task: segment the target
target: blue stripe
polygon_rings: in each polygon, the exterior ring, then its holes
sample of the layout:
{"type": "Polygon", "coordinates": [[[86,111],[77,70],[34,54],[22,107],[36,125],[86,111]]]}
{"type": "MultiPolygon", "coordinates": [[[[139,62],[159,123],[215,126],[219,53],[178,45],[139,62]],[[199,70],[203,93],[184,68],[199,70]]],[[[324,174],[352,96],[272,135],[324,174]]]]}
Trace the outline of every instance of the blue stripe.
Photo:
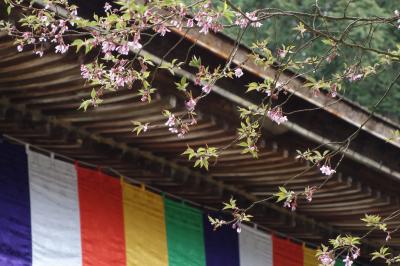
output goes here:
{"type": "MultiPolygon", "coordinates": [[[[239,266],[240,263],[239,258],[238,233],[233,229],[229,226],[223,226],[214,231],[208,219],[207,215],[204,215],[204,230],[205,240],[206,262],[206,266],[219,266],[224,265],[235,266],[239,266]]],[[[213,217],[220,218],[217,214],[209,214],[213,217]]]]}
{"type": "Polygon", "coordinates": [[[30,207],[29,187],[27,159],[24,147],[4,142],[0,144],[0,265],[21,266],[26,266],[31,265],[32,259],[31,234],[30,207]]]}

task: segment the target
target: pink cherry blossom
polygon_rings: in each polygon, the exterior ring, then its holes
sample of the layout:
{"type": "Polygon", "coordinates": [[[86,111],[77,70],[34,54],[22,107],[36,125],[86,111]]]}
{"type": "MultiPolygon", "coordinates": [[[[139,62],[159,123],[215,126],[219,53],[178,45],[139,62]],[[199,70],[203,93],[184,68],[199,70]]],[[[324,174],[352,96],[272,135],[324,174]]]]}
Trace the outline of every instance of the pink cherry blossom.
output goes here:
{"type": "Polygon", "coordinates": [[[164,124],[169,127],[174,127],[176,124],[176,119],[174,115],[172,113],[168,118],[167,122],[164,124]]]}
{"type": "Polygon", "coordinates": [[[314,192],[318,189],[315,186],[311,187],[307,186],[305,189],[305,195],[308,202],[311,202],[312,200],[312,199],[314,192]]]}
{"type": "Polygon", "coordinates": [[[337,172],[331,168],[327,165],[323,165],[320,169],[321,173],[323,173],[325,175],[329,176],[337,172]]]}
{"type": "Polygon", "coordinates": [[[257,21],[258,19],[257,15],[256,17],[256,12],[253,12],[249,13],[247,12],[245,13],[246,17],[239,13],[237,14],[237,18],[235,22],[235,24],[239,26],[241,28],[246,28],[250,21],[250,26],[257,28],[261,27],[262,25],[261,23],[257,21]]]}
{"type": "Polygon", "coordinates": [[[150,123],[145,123],[143,126],[143,132],[147,132],[149,124],[150,123]]]}
{"type": "Polygon", "coordinates": [[[357,259],[360,255],[360,248],[354,247],[351,249],[351,256],[353,260],[357,259]]]}
{"type": "Polygon", "coordinates": [[[191,98],[185,103],[185,105],[188,111],[192,112],[192,110],[193,112],[197,103],[195,99],[191,98]]]}
{"type": "Polygon", "coordinates": [[[235,75],[237,78],[241,78],[239,77],[243,76],[244,73],[243,73],[242,69],[238,67],[238,68],[235,69],[235,75]]]}
{"type": "Polygon", "coordinates": [[[109,12],[107,11],[111,10],[112,7],[107,1],[104,6],[104,7],[105,12],[109,12]]]}
{"type": "Polygon", "coordinates": [[[38,54],[41,58],[42,57],[44,53],[43,50],[37,50],[34,52],[37,56],[38,54]]]}
{"type": "Polygon", "coordinates": [[[116,49],[116,51],[120,54],[124,55],[128,55],[129,51],[129,49],[128,44],[123,44],[125,45],[118,46],[116,49]]]}
{"type": "Polygon", "coordinates": [[[18,52],[22,52],[23,50],[23,45],[18,45],[17,48],[18,52]]]}
{"type": "Polygon", "coordinates": [[[161,36],[165,36],[167,32],[171,32],[170,31],[165,25],[166,24],[161,24],[155,27],[155,31],[161,35],[161,36]]]}
{"type": "Polygon", "coordinates": [[[22,35],[22,37],[26,40],[31,37],[31,33],[29,32],[24,32],[22,35]]]}
{"type": "Polygon", "coordinates": [[[131,47],[133,48],[131,49],[138,50],[142,48],[142,46],[139,42],[134,40],[135,41],[129,42],[128,41],[128,45],[131,47]]]}
{"type": "Polygon", "coordinates": [[[346,256],[346,257],[343,261],[345,264],[345,266],[351,266],[353,264],[353,260],[348,256],[346,256]]]}
{"type": "Polygon", "coordinates": [[[206,86],[205,84],[202,88],[202,91],[207,94],[209,94],[210,93],[212,88],[211,87],[208,83],[206,86]]]}
{"type": "Polygon", "coordinates": [[[322,265],[327,266],[333,266],[335,262],[335,260],[334,260],[331,252],[326,252],[322,253],[322,254],[318,256],[318,259],[322,265]]]}
{"type": "Polygon", "coordinates": [[[82,64],[80,69],[81,71],[81,76],[85,79],[91,79],[91,75],[88,68],[84,65],[82,64]]]}
{"type": "Polygon", "coordinates": [[[275,108],[271,110],[270,109],[267,113],[267,116],[273,121],[279,125],[282,123],[286,122],[288,121],[287,116],[284,116],[281,108],[275,108]]]}
{"type": "Polygon", "coordinates": [[[108,41],[104,41],[103,43],[102,41],[102,51],[105,55],[106,54],[115,50],[116,49],[116,45],[112,42],[108,41]]]}
{"type": "Polygon", "coordinates": [[[390,240],[391,239],[391,235],[390,232],[387,232],[387,234],[385,240],[386,242],[390,240]]]}
{"type": "Polygon", "coordinates": [[[287,54],[287,51],[286,51],[282,49],[278,49],[277,52],[278,56],[281,58],[285,58],[287,54]]]}
{"type": "Polygon", "coordinates": [[[232,229],[236,229],[237,233],[241,233],[241,223],[238,221],[232,224],[232,229]]]}
{"type": "Polygon", "coordinates": [[[334,83],[330,86],[331,92],[331,97],[335,98],[337,95],[337,85],[338,84],[334,83]]]}
{"type": "Polygon", "coordinates": [[[67,52],[69,48],[69,45],[64,45],[66,44],[62,43],[60,44],[55,47],[55,51],[56,53],[60,53],[63,54],[67,52]]]}
{"type": "Polygon", "coordinates": [[[193,19],[189,19],[187,22],[187,25],[186,26],[190,28],[192,28],[194,25],[194,20],[193,19]]]}
{"type": "Polygon", "coordinates": [[[285,201],[283,206],[288,208],[292,210],[290,211],[295,211],[297,207],[297,195],[293,194],[295,193],[293,191],[290,196],[287,197],[286,201],[285,201]]]}

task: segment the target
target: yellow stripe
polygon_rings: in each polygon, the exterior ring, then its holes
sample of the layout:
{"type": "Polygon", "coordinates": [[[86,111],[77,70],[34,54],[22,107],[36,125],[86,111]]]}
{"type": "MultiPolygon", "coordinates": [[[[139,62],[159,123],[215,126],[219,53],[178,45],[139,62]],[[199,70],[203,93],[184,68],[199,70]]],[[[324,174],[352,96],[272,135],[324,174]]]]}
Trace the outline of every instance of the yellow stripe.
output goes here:
{"type": "Polygon", "coordinates": [[[127,266],[139,266],[150,265],[155,266],[168,265],[166,230],[164,215],[164,203],[162,197],[153,193],[123,182],[123,198],[124,216],[125,232],[126,252],[127,266]]]}
{"type": "Polygon", "coordinates": [[[303,247],[304,257],[304,266],[318,266],[319,264],[319,263],[316,257],[315,258],[316,250],[305,247],[303,247]]]}

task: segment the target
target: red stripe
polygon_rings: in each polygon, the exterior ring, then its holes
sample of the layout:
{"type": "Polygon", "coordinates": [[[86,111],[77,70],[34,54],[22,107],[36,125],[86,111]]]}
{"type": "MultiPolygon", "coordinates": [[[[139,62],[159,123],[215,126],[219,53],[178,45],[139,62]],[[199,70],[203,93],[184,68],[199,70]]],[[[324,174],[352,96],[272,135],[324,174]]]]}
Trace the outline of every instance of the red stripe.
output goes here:
{"type": "Polygon", "coordinates": [[[125,266],[126,262],[123,217],[122,190],[119,180],[106,175],[98,171],[95,171],[77,166],[81,230],[83,266],[125,266]]]}
{"type": "Polygon", "coordinates": [[[286,239],[282,239],[275,236],[273,236],[273,266],[303,266],[303,250],[302,246],[292,242],[286,239]]]}

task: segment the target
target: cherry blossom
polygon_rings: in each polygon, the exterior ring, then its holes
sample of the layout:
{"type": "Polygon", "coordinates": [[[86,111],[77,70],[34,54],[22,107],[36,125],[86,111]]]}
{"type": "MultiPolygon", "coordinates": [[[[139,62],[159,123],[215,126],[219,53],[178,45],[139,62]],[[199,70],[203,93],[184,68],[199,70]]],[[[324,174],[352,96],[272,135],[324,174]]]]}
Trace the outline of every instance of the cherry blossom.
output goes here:
{"type": "Polygon", "coordinates": [[[208,83],[206,86],[205,84],[202,88],[202,91],[207,94],[209,94],[210,93],[212,88],[211,87],[208,83]]]}
{"type": "Polygon", "coordinates": [[[390,232],[387,232],[387,234],[385,240],[387,242],[391,239],[391,235],[390,232]]]}
{"type": "Polygon", "coordinates": [[[40,58],[41,57],[44,55],[44,51],[42,50],[37,50],[34,52],[37,56],[38,54],[40,58]]]}
{"type": "Polygon", "coordinates": [[[320,169],[321,173],[323,173],[325,175],[329,176],[335,173],[336,173],[336,171],[332,169],[332,168],[327,165],[323,165],[320,169]]]}
{"type": "Polygon", "coordinates": [[[64,45],[66,44],[62,43],[60,44],[55,47],[55,51],[56,53],[60,53],[63,54],[67,52],[69,48],[69,45],[64,45]]]}
{"type": "Polygon", "coordinates": [[[283,49],[279,49],[278,48],[277,53],[280,58],[285,58],[287,54],[287,53],[288,52],[283,49]]]}
{"type": "Polygon", "coordinates": [[[290,191],[290,195],[286,198],[286,201],[285,201],[283,206],[288,208],[292,210],[290,211],[295,211],[297,207],[297,195],[292,191],[291,193],[290,191]]]}
{"type": "Polygon", "coordinates": [[[246,17],[239,13],[237,13],[237,18],[235,22],[235,24],[239,26],[241,28],[246,28],[250,21],[250,26],[257,28],[261,27],[262,25],[263,24],[259,22],[255,11],[250,13],[248,12],[245,13],[246,17]]]}
{"type": "Polygon", "coordinates": [[[150,123],[145,123],[143,126],[143,132],[147,132],[149,124],[150,123]]]}
{"type": "Polygon", "coordinates": [[[133,50],[138,50],[142,48],[142,45],[137,41],[139,40],[135,40],[132,42],[128,42],[128,44],[131,48],[132,47],[133,50]]]}
{"type": "Polygon", "coordinates": [[[315,186],[311,187],[307,186],[305,189],[305,193],[304,191],[307,201],[309,202],[313,201],[312,200],[313,193],[318,189],[315,186]]]}
{"type": "Polygon", "coordinates": [[[363,78],[364,75],[363,74],[358,72],[357,70],[352,67],[350,67],[345,73],[346,76],[349,81],[352,82],[357,81],[363,78]]]}
{"type": "Polygon", "coordinates": [[[91,75],[88,68],[84,65],[82,64],[80,69],[81,71],[81,76],[85,79],[91,79],[91,75]]]}
{"type": "Polygon", "coordinates": [[[243,76],[244,73],[243,73],[242,69],[238,67],[238,68],[235,69],[235,73],[234,71],[236,77],[239,78],[242,76],[243,76]]]}
{"type": "Polygon", "coordinates": [[[273,121],[279,125],[282,123],[286,122],[288,121],[287,116],[283,116],[281,108],[275,108],[271,110],[270,109],[267,113],[267,116],[273,121]]]}
{"type": "Polygon", "coordinates": [[[107,53],[114,51],[116,49],[116,45],[112,42],[108,41],[104,41],[103,43],[102,41],[102,52],[106,54],[107,53]]]}
{"type": "Polygon", "coordinates": [[[107,1],[104,6],[105,13],[106,12],[107,12],[111,10],[112,7],[107,1]]]}
{"type": "Polygon", "coordinates": [[[175,127],[176,123],[176,119],[174,115],[172,114],[170,114],[166,123],[164,124],[167,126],[171,128],[171,127],[175,127]]]}
{"type": "Polygon", "coordinates": [[[333,266],[335,263],[335,261],[332,255],[332,252],[323,252],[322,254],[318,256],[318,259],[322,265],[327,266],[333,266]]]}
{"type": "Polygon", "coordinates": [[[238,221],[236,222],[233,224],[232,223],[232,228],[235,229],[236,229],[237,233],[241,233],[241,223],[238,221]]]}
{"type": "Polygon", "coordinates": [[[127,44],[123,44],[125,45],[118,46],[116,49],[116,51],[122,55],[128,55],[129,51],[129,48],[127,44]]]}
{"type": "Polygon", "coordinates": [[[360,255],[360,248],[356,247],[353,247],[351,250],[351,256],[353,260],[356,260],[360,255]]]}
{"type": "Polygon", "coordinates": [[[170,31],[166,26],[165,24],[159,24],[161,25],[157,25],[155,28],[155,30],[158,34],[159,32],[161,36],[165,36],[167,32],[171,32],[170,31]]]}
{"type": "Polygon", "coordinates": [[[334,98],[337,96],[337,85],[338,84],[334,83],[330,86],[331,92],[331,97],[334,98]]]}
{"type": "Polygon", "coordinates": [[[343,261],[345,264],[345,266],[351,266],[353,264],[353,260],[347,255],[345,259],[343,259],[343,261]]]}
{"type": "Polygon", "coordinates": [[[189,112],[195,111],[194,110],[197,103],[196,100],[195,100],[192,98],[190,98],[185,104],[186,107],[189,112]]]}
{"type": "Polygon", "coordinates": [[[186,26],[190,28],[194,27],[194,20],[193,19],[189,19],[187,22],[186,26]]]}

